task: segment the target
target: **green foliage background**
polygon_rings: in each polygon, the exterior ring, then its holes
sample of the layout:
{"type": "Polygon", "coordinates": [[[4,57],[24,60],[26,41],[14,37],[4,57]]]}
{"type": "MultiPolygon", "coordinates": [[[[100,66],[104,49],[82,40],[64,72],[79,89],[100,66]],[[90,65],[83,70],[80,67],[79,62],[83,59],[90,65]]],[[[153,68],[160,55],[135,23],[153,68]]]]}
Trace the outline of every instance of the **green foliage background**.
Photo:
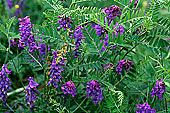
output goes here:
{"type": "MultiPolygon", "coordinates": [[[[158,0],[146,1],[151,4],[151,8],[143,7],[143,0],[139,0],[138,9],[134,9],[129,5],[129,1],[125,0],[72,0],[62,3],[55,0],[28,0],[24,5],[24,10],[20,17],[24,17],[28,15],[31,19],[31,22],[36,25],[33,29],[34,33],[38,30],[46,35],[37,34],[37,37],[43,37],[44,41],[49,44],[51,49],[58,50],[67,42],[70,49],[73,44],[69,37],[69,31],[66,32],[62,31],[57,31],[58,24],[56,23],[59,15],[63,14],[63,13],[72,18],[74,22],[74,28],[75,28],[81,25],[85,27],[83,34],[87,38],[83,43],[83,55],[81,59],[73,59],[72,53],[71,49],[67,56],[67,65],[65,66],[66,70],[62,75],[65,78],[63,84],[67,81],[72,80],[77,86],[78,95],[77,98],[73,98],[69,95],[61,97],[62,92],[61,89],[55,89],[51,87],[46,87],[45,83],[47,83],[49,75],[47,73],[49,67],[47,63],[41,65],[41,61],[37,60],[36,64],[28,62],[28,59],[35,59],[33,55],[27,51],[27,49],[18,52],[15,47],[10,49],[9,50],[8,37],[19,38],[18,24],[17,17],[12,18],[4,1],[0,0],[0,39],[1,43],[0,48],[0,65],[7,63],[13,75],[9,76],[12,82],[12,87],[13,89],[9,94],[7,101],[11,107],[8,111],[19,112],[24,111],[28,112],[29,108],[25,106],[24,97],[25,93],[22,92],[25,86],[28,85],[27,78],[30,76],[34,76],[36,82],[40,83],[39,89],[40,91],[39,100],[35,102],[37,108],[35,112],[78,112],[76,113],[85,112],[95,113],[94,112],[112,113],[116,112],[129,113],[135,113],[137,104],[147,102],[160,113],[170,112],[170,96],[169,85],[170,81],[169,50],[164,49],[170,45],[165,39],[170,37],[170,14],[168,6],[170,2],[163,0],[158,0]],[[108,30],[110,38],[113,31],[112,27],[116,24],[112,22],[111,26],[103,24],[105,15],[101,12],[102,8],[109,7],[112,5],[117,5],[123,9],[121,18],[115,18],[116,21],[125,26],[125,31],[124,35],[118,35],[116,40],[109,39],[109,44],[113,44],[122,48],[122,50],[118,49],[111,51],[107,48],[104,52],[100,53],[97,51],[101,50],[102,45],[98,47],[99,42],[99,38],[93,29],[90,33],[87,29],[92,27],[89,25],[85,26],[87,22],[95,22],[108,30]],[[97,80],[101,83],[102,90],[104,90],[104,100],[97,105],[94,105],[91,99],[86,99],[85,91],[87,82],[94,79],[97,80]],[[114,70],[108,69],[105,73],[104,69],[100,71],[102,64],[112,63],[116,68],[116,64],[123,59],[128,59],[135,63],[133,67],[132,67],[130,72],[124,72],[121,76],[114,70]],[[165,78],[165,82],[168,87],[166,93],[161,101],[157,98],[151,98],[150,93],[156,82],[160,78],[165,78]],[[136,29],[144,25],[143,31],[145,32],[138,35],[135,34],[136,29]]],[[[47,55],[52,59],[51,52],[47,55]]],[[[1,112],[7,111],[2,107],[1,112]]]]}

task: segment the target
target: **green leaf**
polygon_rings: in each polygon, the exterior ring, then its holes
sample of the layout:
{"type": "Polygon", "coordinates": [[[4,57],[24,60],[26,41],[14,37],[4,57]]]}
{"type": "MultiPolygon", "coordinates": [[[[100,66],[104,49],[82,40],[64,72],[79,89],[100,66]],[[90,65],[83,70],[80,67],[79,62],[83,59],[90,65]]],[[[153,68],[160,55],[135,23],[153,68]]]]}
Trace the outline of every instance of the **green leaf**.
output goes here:
{"type": "Polygon", "coordinates": [[[165,86],[166,84],[169,88],[170,87],[170,83],[166,82],[165,81],[165,86]]]}
{"type": "Polygon", "coordinates": [[[7,35],[7,32],[4,25],[2,24],[0,24],[0,31],[6,35],[7,35]]]}
{"type": "Polygon", "coordinates": [[[5,46],[0,43],[0,50],[6,51],[6,50],[5,46]]]}
{"type": "Polygon", "coordinates": [[[13,21],[15,18],[16,17],[12,17],[11,20],[10,18],[6,24],[7,30],[9,31],[13,21]]]}

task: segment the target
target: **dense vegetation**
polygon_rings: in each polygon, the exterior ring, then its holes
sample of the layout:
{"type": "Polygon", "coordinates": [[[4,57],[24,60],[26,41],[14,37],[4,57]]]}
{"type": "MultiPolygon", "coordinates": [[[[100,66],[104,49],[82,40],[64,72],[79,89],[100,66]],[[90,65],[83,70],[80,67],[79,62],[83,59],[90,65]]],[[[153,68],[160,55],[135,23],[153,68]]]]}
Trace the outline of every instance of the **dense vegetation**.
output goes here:
{"type": "Polygon", "coordinates": [[[0,68],[0,112],[38,112],[42,113],[51,112],[68,113],[66,112],[89,113],[113,113],[117,112],[122,113],[170,113],[170,48],[170,14],[169,9],[170,1],[164,0],[73,0],[0,0],[0,68]]]}

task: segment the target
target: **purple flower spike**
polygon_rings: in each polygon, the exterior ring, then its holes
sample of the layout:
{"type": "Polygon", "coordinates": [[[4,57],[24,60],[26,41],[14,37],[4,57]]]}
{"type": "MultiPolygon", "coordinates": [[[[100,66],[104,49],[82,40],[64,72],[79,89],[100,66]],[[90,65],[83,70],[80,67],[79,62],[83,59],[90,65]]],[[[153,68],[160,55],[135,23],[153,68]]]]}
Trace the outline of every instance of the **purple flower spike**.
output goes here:
{"type": "Polygon", "coordinates": [[[98,100],[102,101],[103,97],[103,95],[102,97],[103,91],[101,89],[100,83],[97,81],[93,80],[90,82],[88,82],[86,88],[87,86],[87,91],[86,89],[87,95],[86,93],[88,100],[92,95],[93,99],[94,104],[97,104],[98,100]]]}
{"type": "Polygon", "coordinates": [[[63,63],[65,59],[65,58],[58,59],[60,58],[57,56],[57,51],[53,51],[54,58],[53,59],[51,67],[48,69],[50,69],[50,73],[49,71],[50,75],[51,73],[50,80],[47,84],[47,86],[48,86],[52,84],[55,88],[58,88],[57,82],[58,83],[62,82],[59,80],[64,78],[61,76],[61,74],[64,70],[65,72],[65,68],[62,69],[61,66],[65,66],[67,64],[63,63]]]}
{"type": "Polygon", "coordinates": [[[73,24],[71,20],[70,21],[69,17],[63,16],[62,15],[58,17],[62,19],[58,19],[57,23],[60,23],[60,27],[56,28],[59,30],[63,28],[64,28],[64,29],[66,32],[67,28],[73,29],[72,28],[71,24],[73,24]]]}
{"type": "Polygon", "coordinates": [[[112,6],[108,8],[104,8],[103,11],[106,12],[104,13],[108,15],[107,20],[108,18],[108,24],[109,24],[117,17],[115,16],[120,17],[121,17],[121,15],[122,11],[121,13],[122,9],[121,8],[115,5],[112,6]]]}
{"type": "Polygon", "coordinates": [[[123,29],[124,27],[123,25],[118,26],[118,22],[116,23],[116,25],[113,25],[113,29],[116,28],[114,31],[115,31],[115,37],[117,37],[118,33],[120,33],[120,35],[123,35],[123,32],[126,31],[123,29]],[[118,27],[117,26],[118,26],[118,27]],[[116,27],[117,27],[117,28],[116,27]]]}
{"type": "Polygon", "coordinates": [[[141,105],[142,104],[137,105],[137,109],[139,109],[135,112],[138,113],[156,113],[156,112],[155,108],[151,109],[150,106],[146,101],[145,103],[141,105]]]}
{"type": "Polygon", "coordinates": [[[21,37],[20,42],[23,46],[21,47],[23,48],[33,42],[34,42],[33,39],[33,37],[31,33],[32,23],[31,25],[30,19],[27,15],[25,18],[19,18],[18,21],[20,21],[19,25],[20,23],[19,28],[20,34],[19,34],[21,37]],[[31,37],[30,39],[28,38],[31,37]]]}
{"type": "Polygon", "coordinates": [[[87,37],[83,37],[83,34],[81,29],[83,28],[80,26],[76,28],[73,36],[69,37],[75,39],[76,39],[75,44],[76,46],[73,54],[74,56],[74,58],[78,58],[80,56],[81,58],[81,54],[82,50],[81,47],[82,43],[82,40],[86,38],[87,37]]]}
{"type": "Polygon", "coordinates": [[[11,83],[9,80],[10,80],[7,76],[7,74],[10,74],[12,72],[7,69],[7,65],[4,65],[3,63],[2,69],[0,73],[0,96],[2,99],[2,101],[6,107],[7,90],[11,90],[12,89],[8,86],[12,84],[11,83]]]}
{"type": "Polygon", "coordinates": [[[117,71],[119,71],[119,74],[120,76],[123,69],[127,71],[131,71],[129,70],[130,68],[133,64],[130,60],[124,59],[126,60],[123,60],[119,61],[119,63],[115,66],[118,66],[116,70],[117,71]]]}
{"type": "Polygon", "coordinates": [[[152,97],[157,96],[159,99],[160,100],[163,98],[162,94],[164,94],[166,90],[165,87],[166,89],[167,85],[166,87],[163,81],[165,79],[159,79],[156,83],[155,88],[152,88],[153,92],[150,92],[151,96],[152,97]]]}
{"type": "Polygon", "coordinates": [[[76,91],[74,83],[71,81],[69,81],[64,84],[63,85],[61,88],[63,90],[64,94],[68,94],[66,93],[72,94],[72,98],[73,97],[77,94],[76,91]]]}
{"type": "Polygon", "coordinates": [[[35,105],[34,104],[35,100],[39,98],[35,95],[38,94],[40,94],[36,87],[39,85],[39,84],[33,81],[33,77],[30,77],[28,78],[29,84],[24,91],[25,93],[26,91],[26,97],[25,101],[27,101],[27,105],[30,105],[30,111],[33,109],[35,109],[35,105]]]}

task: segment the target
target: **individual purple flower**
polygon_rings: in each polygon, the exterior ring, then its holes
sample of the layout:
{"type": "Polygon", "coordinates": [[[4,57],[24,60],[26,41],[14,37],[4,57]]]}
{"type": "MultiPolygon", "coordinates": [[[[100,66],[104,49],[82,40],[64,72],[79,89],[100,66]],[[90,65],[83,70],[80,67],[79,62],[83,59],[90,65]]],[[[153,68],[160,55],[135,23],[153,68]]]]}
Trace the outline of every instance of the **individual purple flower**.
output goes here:
{"type": "Polygon", "coordinates": [[[11,83],[9,80],[10,80],[7,76],[7,74],[11,74],[11,70],[10,72],[7,68],[7,65],[4,65],[3,63],[2,69],[0,73],[0,96],[2,99],[3,104],[6,106],[7,91],[7,90],[11,90],[12,89],[8,86],[12,84],[11,83]]]}
{"type": "Polygon", "coordinates": [[[82,36],[84,35],[83,34],[81,29],[83,28],[80,26],[76,28],[73,36],[69,37],[75,39],[76,39],[75,44],[76,45],[75,49],[73,53],[75,59],[76,58],[81,57],[81,53],[82,51],[81,47],[82,43],[82,40],[86,38],[82,36]]]}
{"type": "Polygon", "coordinates": [[[68,93],[72,95],[73,98],[77,93],[76,92],[76,91],[74,83],[71,81],[69,81],[64,84],[63,85],[61,88],[63,90],[64,94],[67,94],[68,93]]]}
{"type": "Polygon", "coordinates": [[[27,105],[30,105],[30,111],[33,109],[35,109],[35,107],[34,103],[36,99],[37,99],[39,98],[35,95],[38,94],[40,94],[36,87],[39,85],[39,84],[34,81],[33,82],[33,77],[30,77],[28,78],[29,84],[24,91],[25,93],[26,91],[26,97],[25,101],[27,101],[27,105]]]}
{"type": "Polygon", "coordinates": [[[146,101],[145,103],[141,105],[142,104],[137,105],[137,109],[139,109],[135,112],[138,113],[156,113],[156,112],[155,108],[151,109],[150,106],[146,101]]]}
{"type": "Polygon", "coordinates": [[[117,72],[118,70],[119,74],[120,76],[123,69],[127,71],[131,71],[129,70],[130,68],[134,63],[133,63],[129,60],[126,59],[124,60],[119,61],[117,65],[115,66],[118,66],[116,70],[117,72]]]}
{"type": "MultiPolygon", "coordinates": [[[[137,8],[136,7],[138,3],[138,0],[136,0],[134,4],[133,8],[137,8]]],[[[129,2],[129,6],[132,2],[132,0],[130,0],[129,2]]]]}
{"type": "Polygon", "coordinates": [[[103,35],[107,33],[107,30],[105,29],[101,26],[97,24],[96,26],[95,24],[95,31],[96,29],[97,36],[102,37],[100,36],[105,36],[103,35]]]}
{"type": "Polygon", "coordinates": [[[152,97],[157,96],[159,99],[160,100],[164,97],[162,95],[165,93],[167,85],[166,87],[165,84],[163,81],[165,79],[159,79],[156,83],[155,88],[152,88],[153,92],[150,92],[151,96],[152,97]]]}
{"type": "Polygon", "coordinates": [[[65,32],[67,29],[68,28],[72,29],[71,23],[72,24],[73,24],[70,18],[62,15],[58,17],[62,19],[58,19],[57,23],[60,23],[60,27],[56,28],[59,30],[63,28],[64,28],[65,32]]]}
{"type": "MultiPolygon", "coordinates": [[[[120,33],[120,35],[123,35],[123,32],[126,31],[123,29],[124,27],[123,25],[120,25],[118,26],[118,22],[116,23],[116,25],[113,25],[113,29],[115,29],[114,31],[115,31],[115,37],[117,37],[118,33],[120,33]],[[118,26],[118,27],[117,27],[118,26]],[[117,28],[116,27],[117,27],[117,28]],[[116,28],[116,29],[115,28],[116,28]]],[[[112,34],[113,35],[113,34],[112,34]]]]}
{"type": "Polygon", "coordinates": [[[63,63],[65,59],[63,56],[63,58],[59,58],[58,53],[57,55],[57,51],[53,51],[53,53],[52,53],[54,56],[51,66],[49,69],[50,69],[50,72],[49,72],[51,76],[50,75],[50,80],[47,84],[47,86],[48,86],[52,84],[55,88],[59,88],[58,87],[57,83],[61,83],[61,81],[60,80],[64,78],[61,76],[61,74],[64,70],[65,72],[65,68],[61,68],[61,66],[65,66],[67,64],[63,63]]]}
{"type": "Polygon", "coordinates": [[[106,12],[104,13],[108,15],[107,20],[108,18],[108,23],[110,26],[111,21],[112,21],[117,17],[115,16],[120,17],[122,12],[121,13],[122,9],[121,8],[115,5],[114,5],[108,8],[104,8],[103,11],[106,12]]]}
{"type": "Polygon", "coordinates": [[[92,96],[94,104],[98,104],[96,103],[100,100],[101,102],[103,98],[103,95],[102,97],[103,91],[101,89],[100,83],[97,81],[93,80],[89,82],[88,81],[86,88],[87,86],[87,91],[86,89],[87,94],[86,94],[88,99],[92,96]]]}

